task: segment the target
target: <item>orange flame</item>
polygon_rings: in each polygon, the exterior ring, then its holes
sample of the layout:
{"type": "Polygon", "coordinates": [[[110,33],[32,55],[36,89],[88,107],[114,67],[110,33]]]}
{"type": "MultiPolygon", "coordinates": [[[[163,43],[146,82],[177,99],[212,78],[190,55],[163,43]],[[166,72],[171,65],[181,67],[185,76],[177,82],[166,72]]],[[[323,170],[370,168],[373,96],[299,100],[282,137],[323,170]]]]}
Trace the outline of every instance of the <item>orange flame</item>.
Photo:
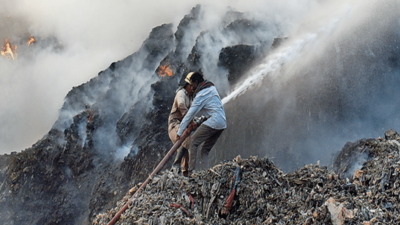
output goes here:
{"type": "Polygon", "coordinates": [[[8,39],[5,40],[5,45],[3,47],[3,51],[0,52],[2,56],[6,57],[8,60],[9,56],[6,54],[8,54],[13,58],[11,59],[15,60],[14,56],[14,52],[16,54],[17,47],[16,45],[12,46],[8,41],[8,39]]]}
{"type": "Polygon", "coordinates": [[[32,36],[31,36],[28,41],[27,44],[29,46],[35,42],[36,41],[34,37],[32,36]]]}
{"type": "Polygon", "coordinates": [[[89,108],[89,113],[88,122],[91,122],[92,120],[93,114],[91,110],[89,108]]]}
{"type": "Polygon", "coordinates": [[[172,70],[167,66],[169,65],[163,65],[162,67],[162,64],[159,68],[158,74],[160,77],[171,76],[173,75],[172,70]]]}

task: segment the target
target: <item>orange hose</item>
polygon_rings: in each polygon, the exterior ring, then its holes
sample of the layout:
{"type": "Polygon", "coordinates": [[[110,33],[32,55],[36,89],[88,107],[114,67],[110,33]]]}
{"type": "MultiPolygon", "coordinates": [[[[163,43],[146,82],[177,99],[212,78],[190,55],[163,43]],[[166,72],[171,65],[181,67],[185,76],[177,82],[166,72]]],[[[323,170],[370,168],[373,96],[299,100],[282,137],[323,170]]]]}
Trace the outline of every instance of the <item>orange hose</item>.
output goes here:
{"type": "Polygon", "coordinates": [[[186,214],[188,216],[190,216],[190,214],[185,208],[180,205],[176,203],[171,203],[169,207],[170,208],[172,208],[173,207],[182,209],[186,214]]]}
{"type": "Polygon", "coordinates": [[[228,197],[226,201],[226,204],[224,206],[225,210],[225,214],[228,215],[230,210],[231,210],[232,206],[236,191],[237,190],[233,189],[228,197]]]}
{"type": "Polygon", "coordinates": [[[191,194],[187,194],[189,195],[189,198],[191,202],[191,208],[193,211],[194,207],[194,199],[191,194]]]}

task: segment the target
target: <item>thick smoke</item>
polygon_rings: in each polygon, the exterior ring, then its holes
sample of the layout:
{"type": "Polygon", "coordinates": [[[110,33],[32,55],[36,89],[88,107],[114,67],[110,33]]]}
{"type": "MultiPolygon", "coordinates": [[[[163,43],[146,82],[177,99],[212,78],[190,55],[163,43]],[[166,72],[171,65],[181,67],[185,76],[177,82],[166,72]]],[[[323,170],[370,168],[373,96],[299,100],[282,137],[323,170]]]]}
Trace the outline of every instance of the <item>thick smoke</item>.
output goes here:
{"type": "Polygon", "coordinates": [[[202,69],[207,79],[212,80],[216,85],[221,96],[224,97],[230,92],[231,88],[227,78],[227,71],[218,65],[220,52],[222,48],[229,46],[240,45],[253,45],[257,50],[262,52],[271,46],[272,42],[275,37],[285,36],[294,26],[295,21],[305,16],[306,12],[313,8],[312,1],[308,1],[307,4],[300,4],[297,2],[291,1],[284,4],[280,3],[264,2],[265,3],[258,2],[253,5],[240,5],[240,9],[233,7],[215,8],[215,5],[202,5],[202,9],[199,14],[197,21],[192,23],[188,30],[184,31],[188,34],[184,37],[182,49],[185,57],[189,54],[189,58],[197,56],[191,55],[189,50],[195,50],[201,54],[197,67],[191,69],[202,69]],[[240,11],[244,8],[251,11],[240,11]],[[258,8],[254,7],[256,4],[258,8]]]}
{"type": "Polygon", "coordinates": [[[222,158],[229,158],[239,154],[246,156],[252,154],[273,157],[275,162],[285,170],[292,170],[301,166],[305,163],[315,163],[320,159],[326,166],[335,152],[341,149],[344,143],[366,137],[377,137],[390,128],[396,129],[400,126],[397,114],[399,102],[397,98],[399,81],[399,71],[398,62],[400,37],[398,32],[399,26],[399,6],[397,2],[391,1],[380,2],[376,1],[336,1],[323,4],[302,21],[299,26],[288,34],[289,38],[287,42],[271,54],[257,67],[252,70],[246,80],[237,86],[233,92],[224,99],[226,109],[231,116],[230,125],[234,129],[225,131],[219,146],[230,149],[222,158]]]}
{"type": "MultiPolygon", "coordinates": [[[[240,154],[247,156],[251,154],[274,157],[276,162],[282,166],[292,164],[284,169],[292,169],[305,163],[320,160],[326,164],[331,155],[347,141],[363,137],[380,135],[384,130],[398,126],[399,120],[395,118],[398,75],[398,3],[386,0],[385,4],[375,1],[310,1],[293,1],[278,2],[273,1],[219,2],[205,1],[197,17],[184,28],[185,33],[179,46],[175,46],[182,61],[196,57],[193,52],[200,53],[201,57],[193,61],[195,69],[202,69],[206,77],[215,83],[225,103],[229,127],[224,133],[217,147],[227,151],[216,153],[215,160],[228,159],[240,154]],[[267,57],[248,73],[240,82],[228,83],[226,69],[217,64],[221,48],[240,44],[252,46],[267,57]],[[279,49],[270,49],[274,37],[290,37],[279,49]]],[[[152,28],[164,23],[173,22],[173,31],[177,31],[180,20],[194,6],[196,2],[161,2],[149,4],[134,2],[99,2],[95,4],[71,2],[46,2],[46,8],[27,1],[17,1],[2,8],[1,28],[10,32],[2,32],[0,38],[8,38],[11,43],[19,45],[17,60],[13,61],[1,58],[0,121],[2,125],[0,142],[2,151],[19,150],[30,145],[48,131],[58,118],[54,128],[63,130],[71,124],[73,117],[86,109],[83,105],[56,113],[61,107],[65,95],[71,88],[87,81],[106,68],[110,63],[124,58],[137,50],[152,28]],[[25,41],[32,34],[38,41],[28,48],[25,41]]],[[[156,79],[153,75],[158,61],[143,69],[144,52],[143,57],[119,68],[118,73],[109,69],[101,75],[110,77],[92,93],[81,96],[81,101],[99,111],[104,123],[93,135],[95,149],[107,151],[113,149],[123,156],[131,146],[130,139],[125,143],[117,143],[116,122],[134,106],[148,109],[152,100],[148,98],[151,85],[156,79]],[[110,83],[112,76],[125,76],[110,83]],[[112,94],[108,89],[119,90],[112,94]]]]}
{"type": "MultiPolygon", "coordinates": [[[[181,19],[197,2],[193,1],[167,1],[158,1],[146,4],[141,1],[103,1],[89,2],[67,1],[41,1],[40,3],[23,0],[3,2],[0,21],[0,43],[7,38],[12,45],[17,45],[17,55],[15,61],[1,57],[0,62],[1,73],[0,80],[0,153],[18,150],[28,147],[47,133],[59,116],[57,111],[61,108],[65,96],[73,86],[77,86],[96,76],[98,72],[105,69],[110,63],[121,59],[131,54],[137,50],[152,28],[166,22],[173,22],[176,27],[181,19]],[[28,48],[27,41],[30,36],[36,37],[36,42],[28,48]]],[[[204,15],[201,23],[194,27],[193,34],[187,38],[183,56],[187,56],[196,40],[199,31],[210,31],[204,37],[202,48],[211,56],[202,62],[207,69],[206,73],[218,84],[223,95],[228,94],[229,86],[225,79],[217,80],[218,75],[226,72],[215,66],[218,49],[222,46],[235,43],[235,41],[218,38],[220,43],[210,43],[210,34],[220,36],[215,27],[216,23],[229,7],[244,12],[254,12],[251,16],[261,18],[272,18],[284,27],[283,31],[289,28],[311,8],[315,5],[314,0],[299,4],[295,1],[288,1],[284,3],[276,3],[272,1],[247,1],[246,3],[238,1],[203,1],[202,3],[210,6],[204,15]]],[[[70,118],[80,111],[71,112],[69,116],[66,111],[62,116],[70,118]]]]}
{"type": "MultiPolygon", "coordinates": [[[[66,93],[73,87],[87,81],[112,62],[123,58],[137,50],[151,28],[166,22],[178,23],[184,14],[188,12],[196,3],[195,1],[167,1],[159,1],[148,4],[138,1],[125,1],[109,2],[105,1],[89,2],[67,1],[42,1],[38,4],[30,1],[20,0],[19,1],[5,2],[0,10],[2,16],[0,20],[0,42],[8,38],[11,44],[17,45],[17,60],[13,61],[0,58],[1,77],[0,100],[0,122],[1,126],[0,135],[0,148],[2,153],[29,147],[33,143],[49,130],[58,117],[57,111],[61,108],[66,93]],[[31,35],[38,41],[29,47],[25,44],[31,35]]],[[[214,19],[225,12],[227,5],[242,11],[251,11],[258,8],[259,15],[269,15],[277,20],[294,21],[283,16],[300,15],[295,13],[280,14],[260,13],[264,12],[273,12],[273,9],[304,13],[309,5],[298,8],[294,1],[285,4],[260,1],[241,2],[221,1],[217,3],[205,0],[204,4],[211,4],[216,14],[205,15],[206,19],[199,30],[212,29],[214,19]]],[[[197,36],[195,32],[193,37],[187,40],[188,44],[185,53],[189,52],[197,36]]],[[[216,70],[207,72],[218,73],[216,70]]],[[[227,88],[221,88],[225,93],[227,88]]]]}
{"type": "MultiPolygon", "coordinates": [[[[155,70],[167,54],[178,51],[181,62],[190,64],[191,69],[202,69],[207,79],[213,81],[224,100],[228,125],[212,153],[214,162],[232,158],[239,154],[245,157],[251,155],[268,156],[287,172],[306,163],[316,163],[318,159],[326,166],[331,157],[345,142],[369,136],[376,137],[389,128],[397,128],[400,124],[397,115],[399,108],[399,35],[398,5],[391,1],[276,1],[205,1],[198,14],[185,28],[181,46],[176,46],[177,39],[174,35],[182,18],[197,4],[192,1],[168,1],[145,4],[141,1],[86,2],[70,1],[41,1],[41,5],[19,0],[6,3],[0,11],[4,17],[0,18],[1,39],[8,38],[12,44],[18,45],[18,55],[15,61],[0,57],[0,151],[20,150],[30,145],[52,128],[60,130],[66,136],[58,141],[65,147],[48,151],[55,154],[60,150],[61,157],[47,157],[54,163],[59,163],[59,158],[75,161],[60,168],[68,179],[79,179],[79,165],[89,165],[85,159],[93,159],[92,164],[100,170],[82,169],[98,174],[102,167],[108,170],[110,164],[116,164],[109,156],[113,154],[115,160],[120,161],[129,153],[136,154],[140,149],[132,141],[157,142],[158,137],[153,140],[137,137],[137,133],[126,130],[133,127],[135,132],[140,132],[152,105],[151,85],[158,80],[155,70]],[[265,57],[239,82],[228,82],[226,69],[218,64],[221,49],[235,45],[249,45],[265,57]],[[272,49],[271,45],[275,37],[289,37],[278,49],[272,49]],[[38,41],[28,48],[26,41],[32,34],[38,41]],[[157,26],[158,31],[141,45],[152,29],[157,26]],[[93,154],[95,149],[107,157],[87,156],[86,153],[93,154]],[[133,124],[119,123],[127,121],[133,124]]],[[[77,190],[75,183],[67,181],[60,189],[65,190],[71,202],[79,202],[73,210],[84,209],[82,197],[70,193],[86,193],[77,190]]],[[[107,179],[103,175],[98,184],[108,189],[107,179]]],[[[365,159],[360,158],[355,170],[365,159]]],[[[95,174],[88,182],[98,179],[95,174]]]]}

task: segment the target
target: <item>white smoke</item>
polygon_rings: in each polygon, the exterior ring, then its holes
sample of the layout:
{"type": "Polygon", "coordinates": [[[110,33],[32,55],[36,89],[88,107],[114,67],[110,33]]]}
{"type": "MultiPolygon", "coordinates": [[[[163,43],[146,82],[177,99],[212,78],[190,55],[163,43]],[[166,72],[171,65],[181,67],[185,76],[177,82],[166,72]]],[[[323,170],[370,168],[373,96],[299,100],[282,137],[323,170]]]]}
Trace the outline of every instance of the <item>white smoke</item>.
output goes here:
{"type": "MultiPolygon", "coordinates": [[[[161,24],[173,22],[176,27],[179,22],[198,2],[194,1],[158,1],[147,3],[140,1],[81,1],[67,0],[55,1],[45,0],[38,2],[23,0],[3,2],[0,11],[0,43],[8,38],[11,44],[17,45],[17,59],[13,61],[0,57],[0,153],[18,150],[28,147],[43,136],[51,127],[58,117],[58,111],[62,106],[64,97],[73,86],[77,86],[96,76],[98,72],[106,69],[111,62],[117,61],[131,54],[137,50],[152,28],[161,24]],[[29,47],[25,44],[31,35],[37,39],[36,43],[29,47]]],[[[212,13],[207,14],[199,30],[213,29],[214,20],[224,13],[228,7],[245,12],[254,12],[254,17],[270,17],[290,27],[300,18],[316,5],[316,1],[308,1],[300,3],[294,0],[282,2],[256,0],[252,1],[212,1],[208,0],[201,2],[213,9],[212,13]]],[[[211,70],[206,72],[215,73],[211,70]]]]}
{"type": "Polygon", "coordinates": [[[124,146],[119,147],[116,151],[113,157],[114,157],[114,160],[119,161],[120,161],[124,160],[124,156],[125,158],[131,151],[134,155],[135,154],[138,152],[138,147],[135,145],[130,146],[126,145],[122,145],[124,146]]]}
{"type": "Polygon", "coordinates": [[[271,54],[259,65],[251,70],[246,77],[223,101],[233,114],[236,109],[241,108],[239,115],[230,121],[233,131],[226,130],[221,138],[220,145],[228,149],[233,153],[226,153],[225,158],[230,158],[240,153],[239,149],[246,149],[246,153],[274,156],[277,164],[287,170],[292,170],[304,164],[320,160],[326,166],[332,158],[332,153],[340,149],[344,143],[365,137],[376,137],[388,129],[399,127],[396,110],[399,102],[393,96],[397,94],[398,78],[398,64],[396,58],[398,52],[399,3],[394,1],[326,1],[313,9],[286,34],[290,38],[271,54]],[[244,122],[240,125],[241,118],[244,122]]]}
{"type": "Polygon", "coordinates": [[[227,96],[223,98],[222,103],[225,104],[238,96],[245,93],[249,89],[261,83],[262,80],[267,76],[274,78],[279,73],[274,73],[280,70],[284,64],[297,59],[300,55],[305,47],[313,42],[316,38],[316,34],[309,34],[304,37],[297,39],[293,44],[280,49],[280,51],[265,59],[265,63],[260,64],[257,68],[253,69],[251,75],[241,83],[227,96]]]}
{"type": "Polygon", "coordinates": [[[361,169],[362,168],[364,163],[367,162],[368,158],[368,153],[365,152],[360,154],[355,158],[353,163],[350,167],[350,168],[346,170],[345,177],[350,177],[354,176],[354,175],[356,171],[361,169]]]}
{"type": "MultiPolygon", "coordinates": [[[[323,54],[326,48],[333,40],[347,32],[351,32],[354,27],[365,21],[366,17],[373,14],[374,5],[378,3],[374,1],[361,2],[359,1],[337,1],[333,3],[329,2],[316,8],[299,25],[300,26],[288,33],[291,38],[291,42],[288,42],[274,53],[270,55],[257,67],[250,72],[248,78],[244,80],[241,84],[237,85],[230,94],[223,99],[223,104],[227,103],[238,96],[244,93],[249,89],[260,83],[266,77],[275,80],[279,78],[279,82],[284,82],[291,77],[278,77],[283,74],[278,72],[285,65],[285,69],[296,70],[303,65],[299,65],[299,59],[301,56],[301,64],[306,64],[323,54]],[[289,63],[295,63],[295,67],[286,66],[289,63]]],[[[288,72],[291,75],[296,74],[288,72]]]]}
{"type": "Polygon", "coordinates": [[[86,142],[87,135],[86,130],[87,120],[83,120],[85,121],[81,121],[78,125],[78,134],[81,140],[81,143],[80,143],[82,147],[84,147],[86,142]]]}

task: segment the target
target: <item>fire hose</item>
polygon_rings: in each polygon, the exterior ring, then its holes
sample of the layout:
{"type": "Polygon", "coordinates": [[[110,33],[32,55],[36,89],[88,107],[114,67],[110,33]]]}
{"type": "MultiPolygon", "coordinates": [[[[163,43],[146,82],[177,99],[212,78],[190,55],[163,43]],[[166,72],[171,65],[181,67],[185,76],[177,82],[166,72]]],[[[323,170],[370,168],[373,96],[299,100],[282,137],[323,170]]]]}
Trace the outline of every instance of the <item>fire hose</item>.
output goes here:
{"type": "Polygon", "coordinates": [[[176,203],[171,203],[169,207],[170,208],[174,207],[179,209],[179,208],[183,210],[186,214],[188,216],[190,216],[190,214],[185,208],[180,205],[176,203]]]}
{"type": "Polygon", "coordinates": [[[232,181],[232,189],[230,194],[226,200],[225,202],[224,209],[225,209],[223,213],[226,215],[228,215],[230,210],[231,210],[233,202],[236,192],[236,190],[239,191],[240,187],[239,188],[241,181],[241,170],[239,166],[238,166],[235,171],[234,174],[232,181]]]}
{"type": "MultiPolygon", "coordinates": [[[[181,145],[194,129],[193,125],[191,123],[189,126],[184,132],[178,141],[176,142],[156,168],[149,176],[146,180],[135,193],[127,202],[123,207],[113,218],[108,224],[109,225],[114,225],[117,220],[119,219],[122,214],[128,207],[130,203],[136,196],[149,182],[165,165],[168,161],[181,145]]],[[[198,125],[205,121],[206,117],[201,117],[193,121],[198,125]]]]}

